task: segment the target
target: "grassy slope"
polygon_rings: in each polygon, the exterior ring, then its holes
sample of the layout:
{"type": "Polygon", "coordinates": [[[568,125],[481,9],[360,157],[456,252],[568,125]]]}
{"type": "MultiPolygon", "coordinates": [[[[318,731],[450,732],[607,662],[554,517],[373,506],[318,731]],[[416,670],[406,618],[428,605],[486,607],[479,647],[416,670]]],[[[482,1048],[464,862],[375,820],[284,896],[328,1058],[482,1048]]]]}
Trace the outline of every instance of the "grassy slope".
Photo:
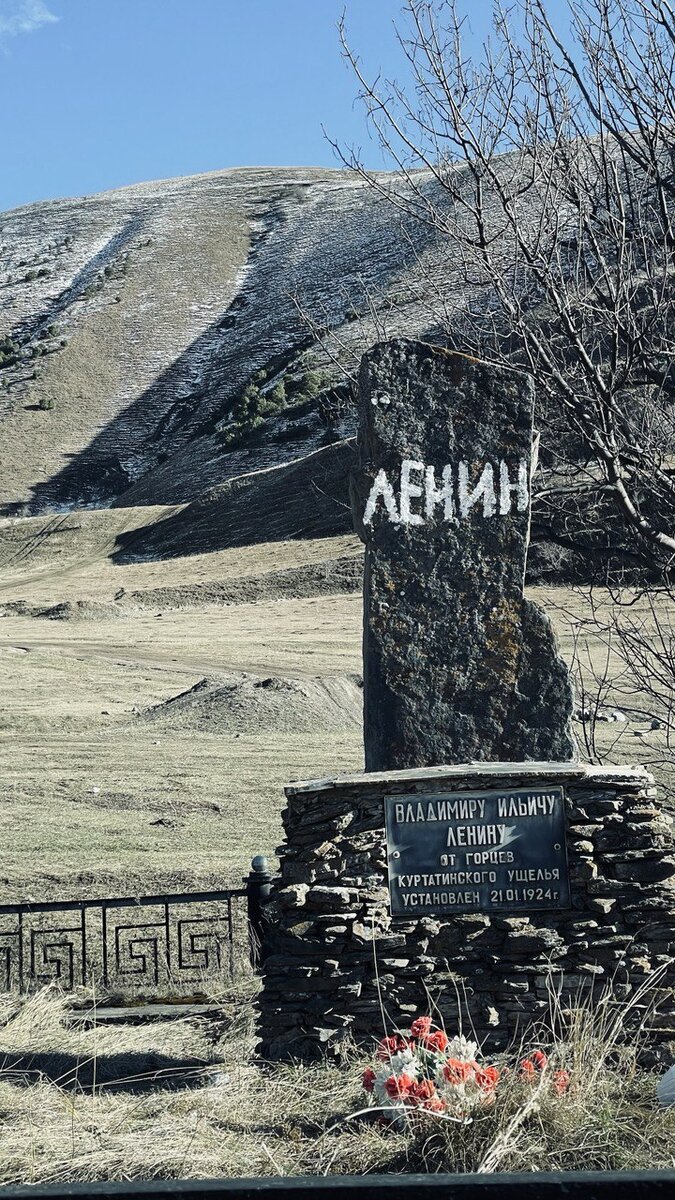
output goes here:
{"type": "Polygon", "coordinates": [[[52,892],[62,894],[185,886],[191,882],[231,882],[239,879],[253,853],[273,851],[281,836],[282,785],[289,779],[360,767],[360,734],[317,729],[315,736],[268,729],[237,735],[166,731],[140,721],[134,712],[185,690],[205,676],[238,669],[261,674],[327,674],[360,671],[359,596],[275,602],[199,612],[191,611],[110,622],[57,622],[5,617],[0,624],[2,670],[2,736],[0,763],[5,802],[0,807],[0,837],[9,852],[3,858],[2,879],[5,896],[52,892]],[[160,814],[172,817],[171,827],[152,825],[160,814]]]}
{"type": "MultiPolygon", "coordinates": [[[[399,223],[363,182],[342,171],[252,168],[133,186],[97,196],[32,205],[0,215],[3,258],[0,276],[3,304],[2,334],[11,335],[22,347],[18,364],[0,363],[1,458],[0,505],[8,515],[105,504],[124,494],[128,504],[174,503],[192,499],[205,488],[256,469],[295,459],[320,446],[327,429],[320,419],[271,421],[271,438],[227,453],[216,429],[228,416],[233,398],[259,369],[306,368],[298,360],[314,340],[295,300],[320,324],[335,326],[344,353],[356,360],[387,321],[387,334],[424,332],[430,322],[426,305],[415,300],[414,270],[399,223]],[[384,308],[377,330],[371,319],[367,294],[384,308]]],[[[419,258],[425,255],[424,236],[417,231],[419,258]]]]}
{"type": "MultiPolygon", "coordinates": [[[[46,320],[58,323],[57,351],[35,361],[37,377],[31,380],[29,368],[3,373],[10,384],[3,397],[1,502],[29,501],[34,487],[54,477],[167,368],[204,333],[234,295],[249,251],[249,232],[245,206],[229,205],[217,185],[209,191],[210,205],[168,195],[163,202],[146,189],[129,189],[90,201],[65,201],[47,206],[36,206],[3,215],[3,231],[8,241],[3,321],[11,331],[46,320]],[[22,283],[23,270],[12,262],[12,254],[48,264],[49,276],[43,282],[22,283]],[[36,411],[42,399],[55,401],[52,412],[36,411]],[[46,226],[42,228],[37,209],[45,207],[46,226]],[[68,235],[73,240],[66,248],[60,244],[68,235]],[[62,336],[68,345],[58,346],[62,336]]],[[[120,433],[117,448],[123,457],[135,440],[120,433]]],[[[149,429],[158,418],[162,408],[148,415],[149,429]]]]}
{"type": "MultiPolygon", "coordinates": [[[[0,837],[7,848],[1,872],[3,899],[34,893],[66,895],[237,881],[252,853],[273,851],[280,838],[284,783],[292,778],[315,777],[361,766],[360,734],[320,727],[311,735],[263,726],[238,734],[169,730],[142,720],[136,712],[186,690],[204,677],[234,670],[301,677],[361,672],[361,598],[355,595],[322,595],[249,604],[174,609],[160,604],[119,619],[49,620],[13,615],[0,618],[1,710],[0,773],[5,784],[0,812],[0,837]],[[152,824],[162,814],[172,821],[164,827],[152,824]]],[[[47,563],[5,576],[2,600],[21,598],[49,603],[68,597],[110,601],[119,589],[152,589],[171,582],[183,584],[272,571],[286,564],[318,563],[357,548],[352,538],[268,544],[157,563],[114,564],[101,552],[92,562],[90,546],[62,566],[47,563]]],[[[598,727],[606,751],[619,732],[622,737],[609,756],[614,761],[650,761],[661,745],[662,734],[648,730],[648,720],[635,716],[629,725],[598,727]]],[[[580,598],[561,588],[531,593],[550,609],[566,655],[570,658],[584,608],[580,598]]],[[[602,644],[589,638],[592,661],[603,663],[602,644]]]]}

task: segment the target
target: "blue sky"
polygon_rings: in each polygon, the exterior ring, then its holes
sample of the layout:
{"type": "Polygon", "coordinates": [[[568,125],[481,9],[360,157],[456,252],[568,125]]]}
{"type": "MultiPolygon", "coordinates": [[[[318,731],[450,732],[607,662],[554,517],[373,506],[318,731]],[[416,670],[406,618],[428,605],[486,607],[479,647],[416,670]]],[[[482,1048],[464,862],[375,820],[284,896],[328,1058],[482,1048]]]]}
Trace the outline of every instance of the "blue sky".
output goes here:
{"type": "MultiPolygon", "coordinates": [[[[86,194],[138,181],[246,165],[335,165],[334,155],[322,132],[322,123],[340,142],[360,145],[370,166],[383,166],[379,151],[369,139],[360,107],[354,105],[355,83],[340,55],[335,23],[345,8],[353,45],[372,69],[400,75],[400,59],[391,24],[400,14],[401,0],[0,0],[0,100],[3,122],[0,210],[52,197],[86,194]]],[[[477,47],[487,33],[488,0],[476,0],[470,5],[473,34],[477,47]]]]}

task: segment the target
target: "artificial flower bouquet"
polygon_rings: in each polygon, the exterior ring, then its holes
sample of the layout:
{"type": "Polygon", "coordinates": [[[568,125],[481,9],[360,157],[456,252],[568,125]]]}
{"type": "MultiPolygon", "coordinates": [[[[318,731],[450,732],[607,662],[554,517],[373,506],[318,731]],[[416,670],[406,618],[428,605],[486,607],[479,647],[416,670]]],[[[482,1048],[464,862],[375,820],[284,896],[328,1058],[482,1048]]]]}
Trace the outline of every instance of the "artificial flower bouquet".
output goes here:
{"type": "MultiPolygon", "coordinates": [[[[374,1064],[366,1069],[363,1076],[363,1085],[375,1106],[381,1110],[386,1118],[397,1123],[416,1110],[440,1115],[454,1120],[467,1120],[473,1111],[493,1104],[500,1080],[508,1073],[508,1069],[479,1061],[478,1045],[461,1035],[450,1038],[442,1028],[434,1027],[429,1016],[420,1016],[412,1023],[409,1033],[398,1032],[381,1040],[378,1044],[374,1064]]],[[[557,1094],[564,1092],[569,1084],[569,1075],[564,1071],[549,1072],[547,1057],[538,1049],[519,1062],[518,1079],[526,1085],[548,1082],[557,1094]]]]}

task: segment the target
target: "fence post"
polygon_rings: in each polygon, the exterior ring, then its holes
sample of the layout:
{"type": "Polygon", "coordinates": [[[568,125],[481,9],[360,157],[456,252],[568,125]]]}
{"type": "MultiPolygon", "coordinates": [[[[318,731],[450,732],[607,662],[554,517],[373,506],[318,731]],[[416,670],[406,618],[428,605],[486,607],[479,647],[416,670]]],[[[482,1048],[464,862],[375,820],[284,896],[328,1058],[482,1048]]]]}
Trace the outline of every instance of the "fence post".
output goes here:
{"type": "Polygon", "coordinates": [[[246,887],[250,954],[252,966],[257,969],[264,960],[263,944],[266,929],[269,922],[266,912],[266,907],[270,899],[272,883],[272,876],[270,872],[267,857],[257,854],[252,860],[250,873],[245,879],[246,887]]]}

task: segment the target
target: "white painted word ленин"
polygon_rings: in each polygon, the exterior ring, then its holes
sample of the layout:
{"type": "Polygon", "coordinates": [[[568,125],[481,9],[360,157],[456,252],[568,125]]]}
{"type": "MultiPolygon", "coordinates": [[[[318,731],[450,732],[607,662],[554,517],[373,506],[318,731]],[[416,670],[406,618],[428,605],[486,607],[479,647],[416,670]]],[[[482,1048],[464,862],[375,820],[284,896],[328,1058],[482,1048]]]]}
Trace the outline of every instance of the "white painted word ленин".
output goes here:
{"type": "Polygon", "coordinates": [[[462,459],[456,466],[445,464],[437,481],[436,469],[417,460],[405,459],[401,462],[398,503],[393,485],[383,467],[378,472],[371,487],[363,518],[365,525],[370,525],[379,508],[393,524],[420,525],[439,518],[447,523],[468,518],[474,508],[485,518],[510,514],[514,505],[518,512],[526,511],[529,504],[529,465],[526,458],[520,458],[512,480],[510,467],[504,459],[499,459],[498,470],[489,462],[484,465],[477,482],[471,486],[469,464],[462,459]]]}

